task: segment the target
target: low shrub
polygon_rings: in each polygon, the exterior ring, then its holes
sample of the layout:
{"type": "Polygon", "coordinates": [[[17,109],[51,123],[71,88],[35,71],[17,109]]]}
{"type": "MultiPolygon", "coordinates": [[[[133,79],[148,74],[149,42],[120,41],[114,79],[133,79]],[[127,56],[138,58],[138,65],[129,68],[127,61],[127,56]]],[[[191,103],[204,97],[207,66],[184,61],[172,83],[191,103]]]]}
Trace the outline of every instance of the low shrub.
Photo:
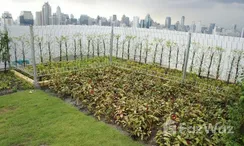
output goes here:
{"type": "Polygon", "coordinates": [[[243,146],[244,144],[244,81],[242,84],[242,94],[238,103],[236,103],[232,106],[230,106],[229,111],[229,124],[233,126],[234,127],[233,130],[234,133],[228,134],[226,137],[227,140],[226,141],[227,145],[233,146],[231,145],[238,146],[243,146]]]}
{"type": "Polygon", "coordinates": [[[19,78],[15,76],[13,72],[9,71],[5,72],[0,72],[0,77],[1,75],[0,82],[0,91],[2,94],[14,92],[18,90],[24,90],[33,88],[33,86],[19,78]]]}
{"type": "Polygon", "coordinates": [[[186,123],[191,126],[203,125],[207,123],[215,124],[219,123],[226,124],[228,119],[228,106],[232,106],[239,101],[238,97],[241,89],[238,86],[222,84],[219,87],[224,89],[228,87],[228,90],[223,90],[215,91],[200,85],[197,87],[190,82],[185,85],[165,79],[161,79],[126,70],[115,68],[117,67],[104,67],[106,68],[84,70],[80,72],[72,72],[65,74],[56,74],[52,76],[52,81],[49,86],[50,88],[64,97],[71,96],[81,108],[85,108],[99,120],[104,120],[110,123],[119,125],[130,134],[133,138],[151,142],[160,145],[223,145],[225,142],[223,138],[224,134],[207,132],[202,131],[198,134],[185,131],[180,132],[177,128],[178,124],[186,123]],[[165,131],[165,124],[170,120],[176,128],[175,134],[165,131]]]}

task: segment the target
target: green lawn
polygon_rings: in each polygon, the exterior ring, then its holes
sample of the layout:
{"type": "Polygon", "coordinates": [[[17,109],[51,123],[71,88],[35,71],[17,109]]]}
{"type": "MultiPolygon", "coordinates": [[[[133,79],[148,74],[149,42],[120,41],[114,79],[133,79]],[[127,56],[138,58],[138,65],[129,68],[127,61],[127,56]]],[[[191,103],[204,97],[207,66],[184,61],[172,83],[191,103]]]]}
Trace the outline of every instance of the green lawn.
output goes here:
{"type": "Polygon", "coordinates": [[[77,109],[58,98],[53,97],[41,91],[34,91],[32,94],[28,91],[24,91],[9,95],[0,96],[0,146],[16,145],[20,146],[25,145],[35,146],[46,145],[69,146],[67,145],[82,146],[136,146],[140,145],[139,143],[134,141],[129,137],[123,134],[114,128],[113,128],[86,115],[77,110],[77,109]]]}

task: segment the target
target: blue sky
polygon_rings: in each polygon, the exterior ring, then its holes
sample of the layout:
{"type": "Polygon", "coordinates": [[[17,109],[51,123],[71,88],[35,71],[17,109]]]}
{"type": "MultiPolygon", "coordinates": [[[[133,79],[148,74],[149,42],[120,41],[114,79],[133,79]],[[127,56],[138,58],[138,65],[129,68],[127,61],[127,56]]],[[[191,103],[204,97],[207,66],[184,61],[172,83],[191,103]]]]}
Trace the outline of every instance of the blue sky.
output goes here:
{"type": "MultiPolygon", "coordinates": [[[[227,28],[230,28],[232,24],[237,24],[239,28],[244,27],[244,0],[49,0],[49,2],[52,7],[52,12],[55,12],[57,6],[60,6],[62,11],[69,14],[73,13],[75,17],[79,17],[81,13],[82,14],[87,14],[90,16],[95,17],[99,15],[107,17],[111,16],[113,14],[117,14],[120,19],[123,14],[127,15],[132,18],[134,16],[138,16],[143,19],[147,13],[150,13],[153,19],[160,23],[164,23],[165,17],[169,16],[172,17],[172,23],[174,23],[181,18],[183,14],[186,18],[186,23],[190,24],[194,21],[201,21],[207,25],[212,22],[216,22],[218,26],[223,26],[227,28]]],[[[15,20],[22,10],[28,10],[33,12],[33,15],[36,11],[40,11],[43,4],[46,0],[5,0],[0,0],[1,3],[0,8],[0,14],[4,11],[9,11],[13,16],[15,20]]]]}

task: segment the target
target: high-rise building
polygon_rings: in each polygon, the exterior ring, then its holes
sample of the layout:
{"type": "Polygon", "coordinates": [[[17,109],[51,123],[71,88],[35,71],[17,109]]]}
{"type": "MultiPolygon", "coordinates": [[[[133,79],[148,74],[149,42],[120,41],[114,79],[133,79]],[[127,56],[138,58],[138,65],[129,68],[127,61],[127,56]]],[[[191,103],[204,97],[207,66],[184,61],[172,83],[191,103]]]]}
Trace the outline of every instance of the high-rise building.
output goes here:
{"type": "Polygon", "coordinates": [[[86,15],[82,15],[81,14],[80,18],[79,22],[80,20],[80,25],[88,25],[89,18],[90,17],[86,15]]]}
{"type": "Polygon", "coordinates": [[[196,27],[195,32],[198,33],[202,33],[202,26],[201,21],[199,21],[196,23],[196,27]]]}
{"type": "Polygon", "coordinates": [[[175,25],[175,29],[178,31],[180,27],[180,22],[178,20],[175,25]]]}
{"type": "Polygon", "coordinates": [[[112,21],[117,21],[117,15],[113,15],[112,17],[112,21]]]}
{"type": "Polygon", "coordinates": [[[126,16],[124,14],[121,19],[121,23],[125,23],[126,16]]]}
{"type": "Polygon", "coordinates": [[[121,25],[128,26],[130,25],[130,22],[129,17],[128,17],[124,15],[123,14],[121,21],[121,25]]]}
{"type": "Polygon", "coordinates": [[[149,13],[148,15],[147,13],[147,17],[146,15],[144,23],[145,27],[144,25],[145,28],[150,28],[152,25],[152,19],[149,13]]]}
{"type": "Polygon", "coordinates": [[[102,17],[100,17],[99,24],[101,26],[108,26],[109,24],[108,20],[106,18],[102,17]]]}
{"type": "Polygon", "coordinates": [[[241,38],[244,38],[244,28],[242,28],[241,38]]]}
{"type": "Polygon", "coordinates": [[[8,13],[10,12],[5,11],[2,15],[2,17],[1,22],[2,20],[1,25],[5,26],[3,25],[10,26],[14,24],[13,21],[12,14],[8,13]]]}
{"type": "Polygon", "coordinates": [[[169,29],[171,26],[171,17],[166,17],[165,23],[165,27],[169,29]]]}
{"type": "Polygon", "coordinates": [[[181,19],[181,26],[184,26],[185,24],[185,16],[182,16],[181,19]]]}
{"type": "Polygon", "coordinates": [[[215,23],[210,23],[208,33],[211,34],[212,34],[215,27],[215,23]]]}
{"type": "Polygon", "coordinates": [[[89,17],[88,21],[88,25],[95,25],[96,23],[95,19],[90,17],[89,17]]]}
{"type": "Polygon", "coordinates": [[[74,19],[74,15],[72,14],[70,14],[70,19],[74,19]]]}
{"type": "Polygon", "coordinates": [[[61,8],[58,6],[56,10],[57,24],[57,25],[61,25],[62,23],[62,17],[61,8]]]}
{"type": "Polygon", "coordinates": [[[48,25],[57,25],[57,16],[55,12],[50,18],[50,24],[48,25]]]}
{"type": "Polygon", "coordinates": [[[209,32],[208,27],[203,26],[201,29],[201,32],[205,34],[208,34],[208,30],[209,32]]]}
{"type": "Polygon", "coordinates": [[[62,25],[66,25],[70,24],[70,19],[68,14],[62,14],[62,25]]]}
{"type": "Polygon", "coordinates": [[[223,33],[223,28],[216,26],[215,27],[213,31],[214,36],[215,35],[219,35],[223,33]]]}
{"type": "Polygon", "coordinates": [[[98,15],[96,19],[96,24],[100,26],[102,25],[101,22],[102,24],[101,17],[98,15]]]}
{"type": "Polygon", "coordinates": [[[42,12],[40,11],[38,12],[36,12],[35,23],[35,25],[42,25],[42,12]]]}
{"type": "Polygon", "coordinates": [[[70,16],[70,24],[75,25],[77,25],[77,19],[73,17],[75,16],[72,14],[70,16]]]}
{"type": "Polygon", "coordinates": [[[133,27],[135,28],[139,27],[139,17],[135,16],[133,18],[133,27]]]}
{"type": "Polygon", "coordinates": [[[193,21],[191,26],[190,27],[190,32],[193,32],[194,33],[196,29],[196,25],[194,21],[193,21]]]}
{"type": "Polygon", "coordinates": [[[42,25],[50,25],[51,23],[50,24],[51,13],[52,15],[51,11],[51,7],[47,1],[43,6],[42,9],[42,25]]]}
{"type": "Polygon", "coordinates": [[[140,28],[145,28],[145,20],[141,20],[140,23],[140,28]]]}
{"type": "Polygon", "coordinates": [[[19,17],[19,21],[20,25],[33,25],[34,23],[33,16],[31,12],[32,11],[22,11],[19,17]]]}
{"type": "Polygon", "coordinates": [[[116,26],[119,26],[119,22],[117,18],[117,15],[112,15],[114,16],[110,17],[110,25],[114,24],[112,25],[116,26]]]}

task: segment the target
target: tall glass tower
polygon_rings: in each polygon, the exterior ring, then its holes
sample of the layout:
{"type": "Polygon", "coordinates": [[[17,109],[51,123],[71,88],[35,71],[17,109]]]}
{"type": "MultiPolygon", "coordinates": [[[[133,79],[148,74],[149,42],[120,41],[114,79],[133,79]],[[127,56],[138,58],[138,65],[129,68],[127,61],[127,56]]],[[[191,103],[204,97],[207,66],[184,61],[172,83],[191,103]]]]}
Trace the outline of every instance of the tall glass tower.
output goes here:
{"type": "Polygon", "coordinates": [[[166,17],[165,23],[165,27],[169,29],[171,25],[171,17],[166,17]]]}
{"type": "Polygon", "coordinates": [[[150,14],[147,14],[146,18],[145,16],[145,28],[150,28],[152,25],[152,20],[150,16],[150,14]]]}

